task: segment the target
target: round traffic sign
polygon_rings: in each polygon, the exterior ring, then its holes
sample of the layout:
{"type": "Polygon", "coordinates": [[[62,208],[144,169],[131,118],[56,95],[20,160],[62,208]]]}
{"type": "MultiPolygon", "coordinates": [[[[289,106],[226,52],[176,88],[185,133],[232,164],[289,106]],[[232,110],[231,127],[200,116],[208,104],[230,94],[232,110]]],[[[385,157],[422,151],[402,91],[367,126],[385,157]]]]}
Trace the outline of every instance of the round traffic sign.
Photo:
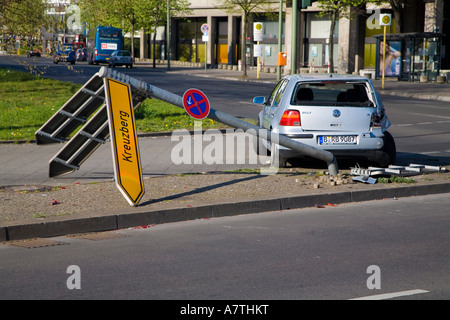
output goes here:
{"type": "Polygon", "coordinates": [[[207,24],[202,24],[201,29],[202,33],[208,33],[209,31],[209,25],[207,24]]]}
{"type": "Polygon", "coordinates": [[[193,118],[197,120],[202,120],[206,118],[209,114],[210,110],[210,105],[208,99],[204,93],[197,89],[189,89],[184,93],[183,98],[183,105],[187,113],[193,118]]]}

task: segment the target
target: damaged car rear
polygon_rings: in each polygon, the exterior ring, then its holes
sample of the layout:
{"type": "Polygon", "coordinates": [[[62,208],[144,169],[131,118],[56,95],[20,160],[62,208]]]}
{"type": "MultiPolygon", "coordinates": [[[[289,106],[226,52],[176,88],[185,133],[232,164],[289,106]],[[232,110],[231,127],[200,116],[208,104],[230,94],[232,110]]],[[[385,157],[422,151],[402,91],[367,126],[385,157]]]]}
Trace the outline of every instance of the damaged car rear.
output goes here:
{"type": "MultiPolygon", "coordinates": [[[[354,159],[361,158],[376,166],[385,167],[396,162],[396,148],[394,138],[387,130],[390,124],[380,97],[370,80],[366,78],[352,75],[320,74],[310,75],[289,75],[279,81],[268,98],[262,97],[254,97],[254,103],[264,104],[258,118],[258,125],[275,133],[281,134],[307,145],[332,152],[337,157],[350,157],[354,159]]],[[[263,141],[262,144],[267,150],[278,154],[280,166],[284,166],[294,159],[302,158],[301,154],[288,148],[263,141]]],[[[260,149],[260,153],[267,152],[260,149]]]]}

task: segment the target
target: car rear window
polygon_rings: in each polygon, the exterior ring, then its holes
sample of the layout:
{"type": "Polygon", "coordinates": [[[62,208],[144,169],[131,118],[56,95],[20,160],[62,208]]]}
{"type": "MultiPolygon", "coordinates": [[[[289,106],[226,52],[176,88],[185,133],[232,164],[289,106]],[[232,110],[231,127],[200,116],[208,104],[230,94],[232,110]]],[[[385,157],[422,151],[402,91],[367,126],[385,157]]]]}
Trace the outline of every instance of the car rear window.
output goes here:
{"type": "Polygon", "coordinates": [[[296,105],[319,106],[357,106],[364,107],[373,106],[373,105],[368,96],[366,84],[359,82],[332,81],[328,82],[321,82],[299,83],[293,93],[291,104],[296,105]]]}

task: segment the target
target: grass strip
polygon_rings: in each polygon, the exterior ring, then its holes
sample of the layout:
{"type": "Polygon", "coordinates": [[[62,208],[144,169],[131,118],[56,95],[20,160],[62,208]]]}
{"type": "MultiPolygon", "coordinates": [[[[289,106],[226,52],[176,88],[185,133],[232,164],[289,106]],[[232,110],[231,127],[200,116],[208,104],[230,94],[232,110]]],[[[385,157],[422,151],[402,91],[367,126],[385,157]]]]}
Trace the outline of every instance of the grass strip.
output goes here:
{"type": "MultiPolygon", "coordinates": [[[[78,91],[81,85],[73,83],[47,79],[40,76],[4,68],[0,68],[0,140],[33,140],[35,132],[78,91]]],[[[179,129],[194,130],[194,120],[181,108],[156,99],[146,99],[135,113],[137,131],[141,133],[173,131],[179,129]]],[[[206,118],[202,123],[202,129],[220,129],[228,127],[223,124],[206,118]]]]}

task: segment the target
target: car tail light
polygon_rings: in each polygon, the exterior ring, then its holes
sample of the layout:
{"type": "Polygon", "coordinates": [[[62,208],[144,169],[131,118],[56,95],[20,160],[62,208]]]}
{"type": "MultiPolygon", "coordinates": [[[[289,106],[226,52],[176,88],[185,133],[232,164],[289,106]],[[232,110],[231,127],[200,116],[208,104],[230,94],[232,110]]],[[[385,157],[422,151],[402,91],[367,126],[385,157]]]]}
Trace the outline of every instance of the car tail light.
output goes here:
{"type": "Polygon", "coordinates": [[[282,126],[301,126],[301,123],[299,111],[295,110],[286,110],[283,114],[280,121],[279,125],[282,126]]]}
{"type": "Polygon", "coordinates": [[[380,118],[377,114],[373,113],[371,116],[371,127],[381,127],[380,118]]]}
{"type": "Polygon", "coordinates": [[[96,57],[98,55],[98,51],[99,50],[95,49],[95,53],[94,53],[96,57]]]}

